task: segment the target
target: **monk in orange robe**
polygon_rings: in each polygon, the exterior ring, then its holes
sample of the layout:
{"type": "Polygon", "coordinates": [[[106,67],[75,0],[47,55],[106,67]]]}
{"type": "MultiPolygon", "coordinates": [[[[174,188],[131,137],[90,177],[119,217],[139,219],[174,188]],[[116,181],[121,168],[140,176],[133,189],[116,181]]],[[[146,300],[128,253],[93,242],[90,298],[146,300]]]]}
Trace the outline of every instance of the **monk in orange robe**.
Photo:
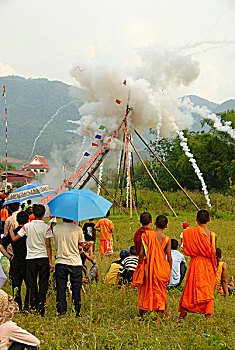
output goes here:
{"type": "Polygon", "coordinates": [[[137,250],[139,253],[139,262],[137,267],[133,276],[133,286],[138,286],[138,307],[140,316],[143,317],[144,311],[151,311],[155,310],[158,314],[160,316],[162,312],[165,312],[165,304],[167,296],[166,291],[166,284],[169,283],[171,270],[164,251],[156,235],[155,231],[150,228],[152,220],[150,213],[143,213],[142,216],[146,219],[144,223],[143,217],[139,217],[143,225],[140,231],[138,230],[135,235],[134,240],[137,250]]]}
{"type": "Polygon", "coordinates": [[[185,287],[181,298],[179,307],[180,319],[185,319],[187,312],[200,313],[205,314],[207,320],[214,312],[214,306],[213,299],[214,301],[213,291],[215,280],[217,263],[216,258],[216,242],[217,238],[214,232],[210,231],[207,227],[208,222],[210,221],[208,210],[200,210],[197,214],[196,220],[199,225],[183,230],[183,250],[185,255],[191,258],[187,275],[185,287]]]}

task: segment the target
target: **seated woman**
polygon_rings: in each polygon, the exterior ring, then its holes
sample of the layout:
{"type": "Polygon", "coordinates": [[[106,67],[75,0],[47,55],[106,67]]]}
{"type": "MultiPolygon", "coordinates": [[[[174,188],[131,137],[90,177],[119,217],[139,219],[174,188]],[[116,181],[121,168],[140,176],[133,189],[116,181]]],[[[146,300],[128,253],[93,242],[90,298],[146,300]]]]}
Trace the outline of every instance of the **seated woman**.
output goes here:
{"type": "Polygon", "coordinates": [[[12,296],[7,294],[1,288],[0,291],[0,346],[1,350],[34,350],[39,348],[40,342],[36,337],[19,327],[16,323],[12,322],[12,319],[19,309],[18,304],[14,301],[12,296]]]}

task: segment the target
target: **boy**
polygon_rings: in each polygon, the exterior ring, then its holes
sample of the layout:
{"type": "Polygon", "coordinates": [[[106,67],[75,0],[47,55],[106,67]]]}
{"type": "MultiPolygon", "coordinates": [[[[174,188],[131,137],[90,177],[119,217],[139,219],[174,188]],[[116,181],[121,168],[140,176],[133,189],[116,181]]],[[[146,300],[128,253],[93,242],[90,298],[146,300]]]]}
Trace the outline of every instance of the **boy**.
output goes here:
{"type": "Polygon", "coordinates": [[[218,292],[217,293],[226,297],[227,297],[234,292],[235,288],[234,287],[234,281],[233,277],[230,278],[230,282],[228,285],[227,278],[227,265],[225,262],[221,261],[222,252],[220,248],[216,248],[217,266],[216,276],[215,281],[215,285],[214,290],[218,292]]]}
{"type": "Polygon", "coordinates": [[[29,295],[29,305],[31,309],[36,309],[43,317],[45,314],[45,306],[50,272],[53,272],[54,268],[52,264],[52,253],[51,240],[52,236],[51,228],[42,221],[45,213],[45,207],[39,203],[38,205],[33,207],[33,212],[35,216],[35,220],[32,221],[23,226],[14,237],[13,231],[11,231],[11,237],[14,242],[25,236],[27,237],[26,244],[27,248],[26,265],[26,275],[27,287],[29,295]],[[39,291],[38,288],[37,277],[39,274],[39,291]]]}
{"type": "Polygon", "coordinates": [[[88,223],[85,223],[83,227],[83,232],[85,237],[85,241],[87,241],[89,245],[89,253],[91,260],[93,256],[93,245],[95,244],[96,238],[96,232],[95,225],[93,221],[95,220],[93,219],[89,219],[88,223]]]}
{"type": "Polygon", "coordinates": [[[110,217],[110,212],[109,209],[105,217],[105,218],[102,219],[98,221],[94,228],[100,231],[100,254],[103,256],[105,253],[110,256],[113,254],[113,241],[112,236],[114,228],[114,226],[111,220],[108,219],[109,215],[110,217]]]}
{"type": "Polygon", "coordinates": [[[183,254],[178,251],[178,241],[175,239],[171,239],[171,249],[172,263],[171,276],[170,283],[167,287],[179,287],[183,280],[186,273],[187,268],[186,265],[186,261],[183,254]]]}
{"type": "Polygon", "coordinates": [[[168,262],[164,251],[160,244],[155,232],[150,227],[152,220],[150,213],[146,212],[140,215],[140,221],[143,226],[135,234],[134,240],[137,253],[139,256],[138,264],[133,276],[133,286],[138,286],[138,305],[140,318],[143,318],[144,311],[157,311],[159,318],[162,312],[165,312],[166,302],[167,297],[166,290],[166,285],[170,280],[170,266],[168,262]]]}
{"type": "Polygon", "coordinates": [[[171,241],[169,237],[163,234],[163,231],[168,228],[167,227],[168,221],[167,217],[163,215],[159,215],[156,219],[155,224],[156,229],[155,230],[156,235],[159,242],[164,252],[167,257],[167,260],[170,266],[170,270],[172,267],[171,248],[171,241]]]}
{"type": "Polygon", "coordinates": [[[121,265],[118,271],[118,273],[116,281],[116,285],[119,285],[120,278],[122,280],[121,282],[128,285],[132,283],[133,275],[138,264],[138,256],[136,256],[136,251],[135,246],[131,246],[130,249],[130,255],[124,259],[121,263],[121,265]]]}
{"type": "MultiPolygon", "coordinates": [[[[26,286],[26,256],[27,252],[26,247],[26,237],[23,238],[15,242],[11,239],[11,235],[9,234],[3,238],[2,243],[0,246],[0,250],[3,255],[10,260],[11,278],[13,294],[14,300],[18,303],[20,311],[22,310],[21,287],[24,280],[26,286]],[[9,244],[13,245],[12,246],[14,256],[10,255],[6,251],[9,244]]],[[[28,222],[29,218],[28,213],[22,211],[17,214],[16,218],[19,226],[13,231],[14,236],[16,236],[20,229],[28,222]]],[[[28,294],[26,291],[25,302],[25,308],[29,307],[28,306],[28,294]]]]}
{"type": "Polygon", "coordinates": [[[104,283],[104,284],[109,285],[115,285],[119,269],[121,265],[121,263],[125,258],[129,256],[129,249],[123,249],[120,253],[120,259],[112,262],[108,271],[105,278],[104,283]]]}
{"type": "Polygon", "coordinates": [[[214,312],[214,308],[213,299],[214,301],[213,291],[217,266],[216,255],[216,240],[217,238],[214,232],[210,231],[207,226],[210,220],[208,210],[200,210],[197,214],[196,220],[198,224],[198,226],[188,228],[183,231],[183,250],[185,255],[191,257],[184,290],[179,305],[180,319],[185,319],[187,312],[191,312],[205,314],[206,319],[209,319],[214,312]]]}

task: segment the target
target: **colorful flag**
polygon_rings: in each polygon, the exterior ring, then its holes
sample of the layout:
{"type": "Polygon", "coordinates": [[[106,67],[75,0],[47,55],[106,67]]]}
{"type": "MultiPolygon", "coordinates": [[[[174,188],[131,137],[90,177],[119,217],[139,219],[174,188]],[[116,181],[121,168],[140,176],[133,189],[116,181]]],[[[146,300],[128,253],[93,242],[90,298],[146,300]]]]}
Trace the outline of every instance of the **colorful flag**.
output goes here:
{"type": "Polygon", "coordinates": [[[105,128],[105,126],[101,125],[99,128],[100,130],[104,130],[105,128]]]}
{"type": "Polygon", "coordinates": [[[98,144],[96,143],[92,143],[92,146],[98,146],[98,144]]]}
{"type": "Polygon", "coordinates": [[[123,85],[127,86],[126,85],[126,78],[123,83],[123,85]]]}
{"type": "Polygon", "coordinates": [[[86,156],[90,156],[90,153],[86,152],[85,151],[84,156],[88,157],[86,156]]]}
{"type": "Polygon", "coordinates": [[[100,139],[101,139],[101,135],[98,135],[98,133],[95,137],[95,138],[100,139]]]}
{"type": "Polygon", "coordinates": [[[118,104],[121,104],[121,100],[117,99],[116,100],[115,102],[118,104]]]}

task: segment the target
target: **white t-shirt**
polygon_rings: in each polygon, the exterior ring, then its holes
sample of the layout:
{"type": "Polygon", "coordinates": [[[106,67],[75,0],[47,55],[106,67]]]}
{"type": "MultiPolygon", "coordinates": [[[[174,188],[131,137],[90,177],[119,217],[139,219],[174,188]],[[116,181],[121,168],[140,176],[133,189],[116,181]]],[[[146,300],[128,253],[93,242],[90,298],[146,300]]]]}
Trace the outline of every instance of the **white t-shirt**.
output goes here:
{"type": "Polygon", "coordinates": [[[64,223],[57,224],[53,229],[53,233],[56,246],[57,244],[57,249],[56,260],[55,264],[62,264],[76,266],[82,266],[82,262],[79,251],[78,247],[78,243],[84,242],[84,237],[82,229],[78,226],[72,223],[62,222],[64,223]]]}
{"type": "Polygon", "coordinates": [[[27,237],[26,243],[27,249],[27,254],[26,259],[45,258],[49,257],[48,256],[46,246],[46,238],[50,238],[54,236],[53,235],[50,227],[41,220],[32,220],[32,221],[26,224],[19,230],[17,234],[22,237],[25,236],[27,237]]]}
{"type": "Polygon", "coordinates": [[[169,286],[173,286],[177,285],[180,281],[180,266],[181,262],[187,263],[186,262],[186,261],[183,254],[181,253],[177,250],[171,250],[172,262],[172,266],[170,282],[169,286]]]}
{"type": "Polygon", "coordinates": [[[39,347],[40,343],[39,339],[34,336],[18,326],[17,325],[17,324],[11,321],[9,321],[2,324],[0,324],[0,348],[1,350],[5,350],[9,349],[9,348],[14,341],[25,344],[31,346],[39,347]]]}

